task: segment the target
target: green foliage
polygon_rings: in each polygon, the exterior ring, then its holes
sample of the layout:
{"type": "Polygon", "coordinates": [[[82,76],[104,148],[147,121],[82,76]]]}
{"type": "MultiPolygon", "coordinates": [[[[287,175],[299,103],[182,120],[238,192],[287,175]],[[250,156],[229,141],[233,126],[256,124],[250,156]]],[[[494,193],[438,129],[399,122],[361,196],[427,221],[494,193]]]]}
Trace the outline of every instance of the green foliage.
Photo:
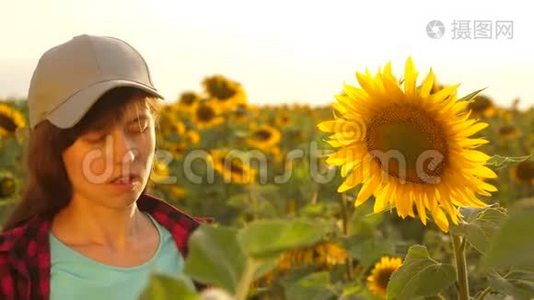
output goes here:
{"type": "Polygon", "coordinates": [[[499,169],[511,166],[512,164],[516,164],[527,160],[531,157],[530,155],[526,156],[513,157],[509,157],[500,155],[493,155],[487,163],[487,165],[491,166],[497,169],[499,169]]]}
{"type": "Polygon", "coordinates": [[[464,216],[464,221],[457,226],[451,226],[451,232],[465,237],[468,242],[478,251],[483,254],[485,253],[493,236],[500,226],[505,220],[507,216],[506,210],[501,207],[488,207],[483,209],[467,208],[462,208],[461,212],[464,216]]]}
{"type": "Polygon", "coordinates": [[[493,290],[498,291],[505,295],[510,295],[514,297],[514,299],[531,299],[534,294],[534,272],[523,271],[517,270],[509,272],[506,276],[502,276],[496,272],[492,272],[489,276],[489,282],[490,286],[493,290]]]}
{"type": "Polygon", "coordinates": [[[331,224],[323,224],[320,222],[314,222],[310,220],[301,220],[292,221],[278,220],[262,220],[254,222],[240,231],[238,239],[245,252],[252,257],[256,258],[260,258],[277,256],[283,251],[295,248],[310,246],[314,244],[324,237],[329,232],[333,230],[331,224]]]}
{"type": "Polygon", "coordinates": [[[499,268],[507,268],[511,267],[528,268],[534,270],[534,236],[532,231],[534,228],[534,207],[528,206],[513,211],[508,219],[497,232],[489,248],[483,264],[488,267],[499,268]]]}
{"type": "Polygon", "coordinates": [[[359,262],[366,269],[370,267],[383,256],[390,255],[390,256],[395,254],[394,246],[391,241],[386,240],[372,237],[371,238],[355,235],[350,237],[345,240],[345,246],[348,250],[348,254],[359,262]]]}
{"type": "Polygon", "coordinates": [[[184,281],[178,278],[168,276],[161,274],[152,274],[148,286],[144,290],[140,296],[139,300],[172,300],[176,299],[179,295],[179,299],[188,300],[200,300],[200,298],[184,281]]]}
{"type": "Polygon", "coordinates": [[[223,288],[230,292],[234,292],[244,271],[246,258],[237,240],[237,229],[222,227],[215,227],[207,225],[201,225],[193,234],[190,239],[190,253],[187,258],[185,265],[185,271],[196,280],[201,282],[213,284],[223,288]]]}
{"type": "Polygon", "coordinates": [[[455,268],[449,264],[440,263],[431,258],[425,246],[418,245],[410,247],[402,266],[391,276],[387,291],[388,299],[392,300],[415,299],[416,297],[431,296],[436,295],[444,289],[451,285],[455,280],[455,268]]]}
{"type": "MultiPolygon", "coordinates": [[[[171,175],[178,178],[172,185],[156,184],[148,190],[194,216],[214,216],[219,226],[203,225],[191,237],[185,271],[193,280],[222,288],[244,300],[250,287],[256,299],[376,299],[367,288],[366,279],[374,263],[385,255],[400,256],[408,251],[404,266],[390,279],[390,299],[435,299],[438,292],[446,299],[455,299],[457,292],[452,284],[454,280],[453,257],[449,236],[410,218],[401,221],[394,210],[374,215],[371,200],[354,209],[353,202],[359,186],[343,196],[335,192],[342,179],[335,169],[324,168],[325,150],[332,150],[324,142],[325,134],[316,131],[316,124],[332,116],[330,107],[313,108],[303,105],[288,105],[257,107],[258,113],[248,112],[244,123],[233,122],[227,110],[225,122],[218,126],[201,130],[171,103],[171,122],[183,122],[187,130],[195,130],[200,136],[199,144],[185,145],[183,156],[174,157],[168,166],[171,175]],[[204,179],[202,183],[194,183],[186,175],[184,157],[194,150],[206,152],[215,148],[227,148],[248,151],[249,124],[268,124],[281,132],[280,143],[272,147],[280,152],[283,161],[276,161],[267,153],[267,181],[250,185],[242,185],[218,181],[206,183],[209,170],[200,158],[191,166],[193,173],[204,179]],[[325,269],[312,264],[282,271],[277,268],[277,259],[283,252],[313,245],[317,241],[341,242],[351,263],[325,269]],[[313,175],[323,175],[327,172],[336,173],[330,180],[318,182],[313,175]],[[286,162],[287,154],[295,150],[303,151],[301,157],[286,162]],[[290,117],[287,125],[279,125],[276,120],[283,115],[290,117]],[[181,187],[186,193],[178,196],[172,193],[170,187],[181,187]],[[254,282],[265,277],[273,278],[261,284],[254,282]],[[286,181],[277,182],[285,171],[288,176],[286,181]],[[412,244],[423,244],[427,247],[415,246],[406,251],[412,244]],[[315,146],[320,154],[313,152],[315,146]]],[[[534,216],[529,205],[506,213],[519,199],[534,197],[532,183],[527,180],[518,181],[513,177],[516,166],[531,159],[534,150],[533,127],[534,107],[521,112],[517,107],[504,108],[495,106],[494,115],[471,115],[491,125],[480,133],[491,142],[478,149],[493,156],[488,164],[500,177],[490,182],[499,190],[484,201],[493,204],[483,209],[462,209],[463,223],[450,228],[451,232],[464,238],[467,243],[466,254],[472,296],[479,295],[486,289],[485,300],[500,299],[511,296],[517,299],[526,299],[533,294],[534,248],[532,234],[534,216]],[[512,137],[503,136],[499,129],[506,126],[515,128],[517,135],[512,137]]],[[[0,137],[0,178],[9,178],[3,183],[7,197],[0,193],[0,224],[21,194],[25,173],[22,164],[23,147],[27,141],[27,130],[19,130],[14,136],[0,137]]],[[[141,299],[199,299],[183,281],[155,274],[141,299]]],[[[183,142],[183,136],[172,132],[167,136],[157,133],[173,147],[183,142]]],[[[26,101],[4,101],[27,116],[26,101]]],[[[459,101],[472,101],[482,89],[463,97],[459,101]]]]}
{"type": "Polygon", "coordinates": [[[331,282],[330,274],[327,272],[317,272],[304,277],[295,282],[286,283],[285,295],[286,299],[303,300],[318,300],[335,299],[334,288],[333,284],[331,282]]]}
{"type": "Polygon", "coordinates": [[[191,277],[197,281],[221,287],[231,293],[238,293],[245,287],[249,286],[253,280],[275,268],[274,262],[281,252],[294,248],[312,245],[322,239],[331,230],[331,226],[325,226],[325,224],[298,219],[290,221],[280,220],[263,220],[254,222],[239,230],[231,228],[208,225],[201,225],[192,235],[190,241],[190,253],[186,259],[185,270],[191,277]]]}
{"type": "Polygon", "coordinates": [[[469,94],[463,97],[458,99],[458,101],[471,101],[479,94],[487,88],[482,88],[484,89],[475,90],[477,91],[472,92],[469,94]]]}

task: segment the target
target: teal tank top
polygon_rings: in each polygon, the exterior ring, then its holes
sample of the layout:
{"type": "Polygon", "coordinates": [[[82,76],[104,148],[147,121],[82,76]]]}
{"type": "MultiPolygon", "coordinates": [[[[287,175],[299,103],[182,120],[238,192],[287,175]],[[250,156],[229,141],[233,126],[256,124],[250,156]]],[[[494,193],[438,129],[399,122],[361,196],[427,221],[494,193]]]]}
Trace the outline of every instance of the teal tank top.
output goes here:
{"type": "Polygon", "coordinates": [[[151,271],[182,278],[194,290],[192,280],[183,273],[184,260],[177,248],[171,234],[148,214],[147,214],[157,228],[160,236],[160,243],[154,256],[143,264],[132,267],[118,267],[106,265],[75,251],[60,241],[50,231],[49,235],[51,258],[50,300],[94,300],[114,300],[119,299],[123,300],[137,299],[142,291],[147,285],[151,271]]]}

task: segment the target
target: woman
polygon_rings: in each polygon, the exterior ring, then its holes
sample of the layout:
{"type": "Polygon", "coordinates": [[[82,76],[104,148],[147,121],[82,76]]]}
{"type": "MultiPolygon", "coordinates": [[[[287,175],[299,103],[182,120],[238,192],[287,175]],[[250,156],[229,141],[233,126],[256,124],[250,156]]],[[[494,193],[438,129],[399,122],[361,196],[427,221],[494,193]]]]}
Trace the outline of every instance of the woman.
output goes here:
{"type": "Polygon", "coordinates": [[[183,262],[187,252],[187,242],[191,233],[199,224],[199,220],[189,216],[157,198],[146,194],[146,186],[153,163],[155,148],[155,126],[162,97],[152,85],[147,65],[139,53],[125,42],[116,38],[82,35],[49,50],[42,56],[34,72],[28,94],[28,100],[31,130],[25,160],[28,176],[23,198],[7,220],[0,235],[0,299],[137,299],[147,282],[150,272],[159,272],[181,277],[192,285],[191,279],[183,275],[183,262]]]}

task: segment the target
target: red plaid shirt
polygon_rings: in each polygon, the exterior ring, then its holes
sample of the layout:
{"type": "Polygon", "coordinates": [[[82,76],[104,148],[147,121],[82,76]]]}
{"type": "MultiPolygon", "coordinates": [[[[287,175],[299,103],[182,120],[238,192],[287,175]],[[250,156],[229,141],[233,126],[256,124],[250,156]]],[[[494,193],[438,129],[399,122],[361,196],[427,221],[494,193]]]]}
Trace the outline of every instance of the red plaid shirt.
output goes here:
{"type": "MultiPolygon", "coordinates": [[[[49,299],[50,285],[50,258],[49,233],[51,218],[41,215],[36,215],[22,225],[0,233],[0,300],[12,300],[49,299]]],[[[192,217],[151,195],[143,194],[137,201],[138,208],[142,211],[152,214],[153,218],[171,233],[179,250],[184,257],[187,255],[187,245],[188,239],[193,230],[198,227],[202,219],[192,217]]]]}

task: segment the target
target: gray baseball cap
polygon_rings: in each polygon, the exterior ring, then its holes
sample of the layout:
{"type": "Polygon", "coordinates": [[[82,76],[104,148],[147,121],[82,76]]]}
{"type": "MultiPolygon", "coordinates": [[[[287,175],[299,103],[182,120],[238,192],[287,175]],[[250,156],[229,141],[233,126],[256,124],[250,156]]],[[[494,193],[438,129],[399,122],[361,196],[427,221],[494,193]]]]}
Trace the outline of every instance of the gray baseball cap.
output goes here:
{"type": "Polygon", "coordinates": [[[163,99],[152,83],[147,64],[141,55],[129,44],[117,38],[100,36],[94,36],[85,34],[74,37],[69,41],[48,50],[41,57],[32,77],[28,93],[29,121],[32,129],[39,123],[46,119],[59,128],[70,128],[80,121],[93,104],[106,92],[117,87],[136,87],[156,97],[163,99]]]}

